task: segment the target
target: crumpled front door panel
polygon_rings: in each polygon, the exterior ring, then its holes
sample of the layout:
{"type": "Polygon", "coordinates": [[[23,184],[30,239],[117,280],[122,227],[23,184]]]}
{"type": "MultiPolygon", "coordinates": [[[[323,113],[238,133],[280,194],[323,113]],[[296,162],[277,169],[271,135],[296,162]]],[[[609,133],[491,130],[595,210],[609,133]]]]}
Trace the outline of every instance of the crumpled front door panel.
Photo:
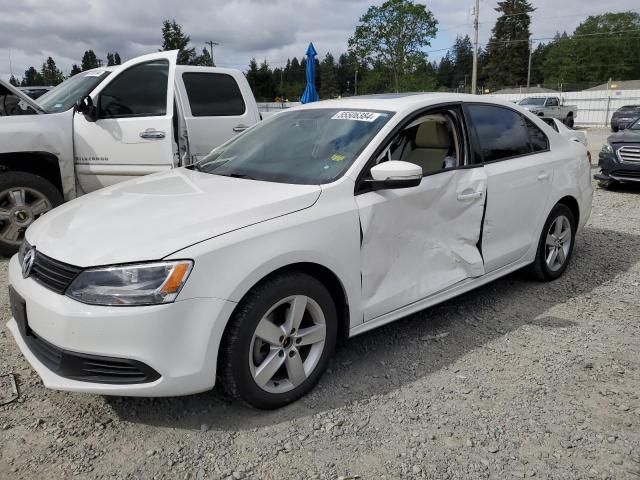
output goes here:
{"type": "Polygon", "coordinates": [[[484,273],[483,260],[477,245],[479,241],[486,194],[487,179],[483,167],[468,169],[452,170],[425,177],[417,188],[384,190],[357,195],[356,199],[359,209],[363,238],[361,250],[362,280],[362,296],[365,321],[372,319],[422,299],[465,279],[479,276],[484,273]]]}

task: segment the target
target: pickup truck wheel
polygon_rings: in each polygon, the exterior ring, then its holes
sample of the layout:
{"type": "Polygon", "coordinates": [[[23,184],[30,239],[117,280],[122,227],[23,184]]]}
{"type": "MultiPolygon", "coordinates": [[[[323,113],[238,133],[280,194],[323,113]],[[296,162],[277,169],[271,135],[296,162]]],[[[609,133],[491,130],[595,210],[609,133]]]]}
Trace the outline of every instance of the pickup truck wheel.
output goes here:
{"type": "Polygon", "coordinates": [[[10,256],[17,251],[23,239],[26,228],[37,218],[63,202],[62,196],[56,187],[50,182],[39,176],[24,172],[10,172],[0,173],[0,255],[10,256]]]}
{"type": "Polygon", "coordinates": [[[332,297],[323,284],[313,277],[298,271],[277,276],[255,287],[239,305],[228,326],[221,347],[218,375],[220,382],[227,393],[256,408],[269,409],[279,408],[302,397],[315,385],[324,371],[334,350],[337,336],[337,313],[332,297]]]}
{"type": "Polygon", "coordinates": [[[566,116],[565,122],[564,122],[567,127],[572,128],[573,128],[574,124],[574,120],[573,116],[568,116],[567,118],[566,116]]]}
{"type": "Polygon", "coordinates": [[[576,228],[574,216],[570,209],[565,204],[557,204],[550,213],[544,225],[539,242],[535,260],[529,269],[532,276],[542,281],[549,281],[559,278],[566,269],[573,252],[576,228]]]}

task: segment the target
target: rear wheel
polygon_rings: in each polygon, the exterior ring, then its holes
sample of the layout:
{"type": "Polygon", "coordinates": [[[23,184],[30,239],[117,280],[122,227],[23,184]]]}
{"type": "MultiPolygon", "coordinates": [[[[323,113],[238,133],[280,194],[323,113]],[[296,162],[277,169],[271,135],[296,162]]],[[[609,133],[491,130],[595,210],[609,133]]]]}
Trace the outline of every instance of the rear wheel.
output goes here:
{"type": "Polygon", "coordinates": [[[619,131],[619,127],[615,126],[617,127],[611,127],[611,131],[615,133],[619,131]]]}
{"type": "Polygon", "coordinates": [[[572,116],[567,116],[564,123],[565,123],[566,126],[570,128],[573,128],[574,124],[574,117],[572,116]]]}
{"type": "Polygon", "coordinates": [[[36,175],[24,172],[6,172],[0,174],[0,255],[11,255],[17,251],[24,237],[24,232],[38,217],[64,202],[62,196],[56,187],[51,183],[43,178],[36,175]]]}
{"type": "Polygon", "coordinates": [[[337,313],[332,297],[323,284],[311,276],[297,272],[277,276],[254,288],[240,304],[229,324],[221,348],[221,362],[219,370],[219,379],[227,393],[257,408],[271,409],[280,407],[298,399],[312,389],[325,369],[335,346],[337,333],[337,313]]]}
{"type": "Polygon", "coordinates": [[[531,273],[538,279],[544,281],[553,280],[560,277],[566,269],[572,254],[574,245],[574,240],[576,228],[574,216],[570,209],[564,204],[557,204],[552,210],[547,219],[543,228],[539,242],[536,257],[534,262],[530,267],[531,273]]]}

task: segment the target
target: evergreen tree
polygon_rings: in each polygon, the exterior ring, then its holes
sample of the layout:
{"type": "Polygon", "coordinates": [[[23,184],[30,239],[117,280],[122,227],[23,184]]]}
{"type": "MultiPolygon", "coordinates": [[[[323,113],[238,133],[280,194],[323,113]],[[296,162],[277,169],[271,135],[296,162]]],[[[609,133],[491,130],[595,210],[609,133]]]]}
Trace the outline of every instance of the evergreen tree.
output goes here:
{"type": "Polygon", "coordinates": [[[24,76],[21,83],[21,86],[43,86],[43,79],[41,73],[36,70],[32,65],[25,71],[24,76]]]}
{"type": "Polygon", "coordinates": [[[455,88],[461,85],[467,86],[471,79],[473,62],[473,48],[471,40],[468,35],[463,36],[457,36],[453,49],[453,60],[454,64],[452,77],[453,82],[451,87],[455,88]],[[469,82],[466,81],[468,78],[469,82]]]}
{"type": "Polygon", "coordinates": [[[16,87],[20,85],[19,81],[18,80],[12,73],[9,80],[9,82],[10,84],[16,87]]]}
{"type": "Polygon", "coordinates": [[[114,55],[114,65],[121,65],[121,60],[120,56],[118,52],[115,52],[114,55]]]}
{"type": "Polygon", "coordinates": [[[528,67],[530,28],[531,19],[529,14],[535,10],[528,0],[504,0],[498,2],[498,6],[494,9],[501,14],[492,30],[492,35],[487,46],[487,57],[486,72],[487,82],[493,89],[504,86],[514,86],[526,84],[528,67]]]}
{"type": "Polygon", "coordinates": [[[115,64],[115,57],[113,53],[109,52],[107,54],[107,66],[114,66],[115,64]]]}
{"type": "Polygon", "coordinates": [[[162,35],[163,39],[161,51],[179,50],[177,63],[183,65],[188,65],[193,64],[196,58],[195,48],[189,48],[190,38],[189,36],[183,33],[182,28],[175,20],[163,20],[162,35]]]}
{"type": "Polygon", "coordinates": [[[82,71],[84,71],[96,68],[100,66],[100,62],[96,56],[93,50],[86,50],[82,58],[81,65],[82,71]]]}
{"type": "Polygon", "coordinates": [[[320,74],[321,82],[319,94],[321,98],[327,99],[335,97],[338,93],[338,88],[336,74],[336,67],[334,58],[331,53],[327,53],[320,66],[320,74]]]}
{"type": "Polygon", "coordinates": [[[345,54],[341,54],[338,59],[337,71],[336,75],[337,79],[338,92],[342,95],[349,95],[353,94],[354,81],[355,77],[355,57],[345,54]]]}
{"type": "Polygon", "coordinates": [[[192,62],[193,65],[202,66],[215,66],[215,65],[209,52],[210,51],[205,48],[203,48],[202,53],[201,55],[195,57],[192,62]]]}
{"type": "Polygon", "coordinates": [[[64,76],[62,72],[58,69],[55,62],[52,57],[48,57],[44,64],[43,62],[41,72],[42,78],[44,85],[51,86],[56,86],[64,80],[64,76]]]}
{"type": "Polygon", "coordinates": [[[82,70],[77,64],[73,64],[70,72],[69,77],[71,77],[81,72],[82,72],[82,70]]]}
{"type": "Polygon", "coordinates": [[[452,88],[454,80],[454,70],[455,66],[452,57],[451,53],[448,51],[445,56],[442,57],[438,66],[437,73],[437,79],[439,84],[447,89],[452,88]]]}

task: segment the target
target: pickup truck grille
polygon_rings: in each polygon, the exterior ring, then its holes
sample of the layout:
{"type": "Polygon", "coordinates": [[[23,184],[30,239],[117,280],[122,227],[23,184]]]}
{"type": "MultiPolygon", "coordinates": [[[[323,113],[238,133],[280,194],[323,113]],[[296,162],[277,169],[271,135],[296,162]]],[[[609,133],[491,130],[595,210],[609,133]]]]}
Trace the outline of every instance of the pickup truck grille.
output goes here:
{"type": "Polygon", "coordinates": [[[624,146],[618,149],[618,154],[619,158],[622,162],[640,164],[640,146],[624,146]]]}
{"type": "Polygon", "coordinates": [[[36,250],[35,258],[31,274],[31,277],[39,283],[57,293],[62,294],[75,278],[82,270],[82,268],[67,264],[53,259],[36,250]]]}

